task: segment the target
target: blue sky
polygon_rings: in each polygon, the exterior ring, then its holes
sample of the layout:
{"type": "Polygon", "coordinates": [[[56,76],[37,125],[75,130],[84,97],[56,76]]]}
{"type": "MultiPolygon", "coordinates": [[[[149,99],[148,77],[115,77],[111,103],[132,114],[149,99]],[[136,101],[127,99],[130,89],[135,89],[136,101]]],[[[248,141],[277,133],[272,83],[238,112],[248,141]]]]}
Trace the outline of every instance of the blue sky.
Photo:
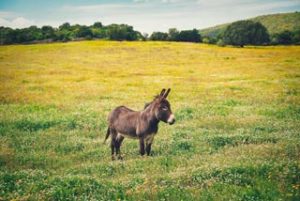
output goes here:
{"type": "Polygon", "coordinates": [[[32,25],[42,26],[43,25],[51,25],[56,27],[65,22],[75,23],[89,25],[99,21],[106,25],[113,23],[124,23],[133,25],[136,30],[149,33],[156,31],[166,31],[170,28],[174,27],[180,30],[196,28],[204,28],[227,22],[243,19],[265,14],[300,11],[300,0],[215,0],[122,0],[84,0],[0,0],[0,26],[7,26],[15,28],[20,28],[32,25]]]}

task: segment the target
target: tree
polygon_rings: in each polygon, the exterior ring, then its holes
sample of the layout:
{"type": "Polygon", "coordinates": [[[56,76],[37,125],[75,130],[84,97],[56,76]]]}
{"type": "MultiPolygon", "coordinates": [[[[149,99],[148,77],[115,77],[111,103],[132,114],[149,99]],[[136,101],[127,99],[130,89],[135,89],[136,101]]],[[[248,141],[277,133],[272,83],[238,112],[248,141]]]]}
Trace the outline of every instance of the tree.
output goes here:
{"type": "Polygon", "coordinates": [[[13,29],[6,27],[0,27],[0,45],[9,44],[15,43],[16,41],[16,33],[13,29]]]}
{"type": "Polygon", "coordinates": [[[74,38],[74,34],[72,33],[72,29],[74,29],[74,27],[71,27],[70,23],[67,22],[59,26],[58,30],[55,33],[55,37],[54,39],[59,41],[63,41],[64,42],[72,40],[74,38]]]}
{"type": "Polygon", "coordinates": [[[16,29],[15,32],[15,39],[16,43],[25,43],[34,41],[38,41],[43,39],[43,34],[41,29],[36,26],[30,26],[30,27],[22,29],[16,29]]]}
{"type": "Polygon", "coordinates": [[[75,32],[75,37],[80,38],[91,39],[93,35],[93,34],[90,28],[86,26],[82,26],[78,25],[80,26],[76,29],[77,30],[73,32],[75,32]]]}
{"type": "Polygon", "coordinates": [[[95,22],[92,26],[92,28],[97,28],[101,29],[103,26],[101,22],[95,22]]]}
{"type": "Polygon", "coordinates": [[[192,30],[186,30],[180,31],[180,32],[177,37],[177,41],[194,42],[200,42],[202,41],[201,36],[198,31],[199,30],[194,29],[192,30]]]}
{"type": "Polygon", "coordinates": [[[94,38],[105,38],[106,36],[106,32],[104,28],[100,29],[98,28],[91,28],[92,36],[94,38]]]}
{"type": "Polygon", "coordinates": [[[217,45],[221,47],[225,46],[224,41],[221,39],[219,39],[216,43],[217,45]]]}
{"type": "Polygon", "coordinates": [[[225,44],[228,44],[242,47],[245,45],[260,45],[264,44],[269,43],[269,35],[266,28],[259,22],[254,22],[250,20],[245,20],[243,21],[238,21],[233,23],[228,26],[224,32],[223,36],[223,40],[225,44]]]}
{"type": "Polygon", "coordinates": [[[49,26],[43,26],[41,29],[43,37],[43,39],[54,39],[55,35],[55,29],[53,27],[49,26]]]}
{"type": "Polygon", "coordinates": [[[157,41],[166,41],[168,38],[168,34],[163,32],[153,32],[150,37],[150,40],[157,41]]]}
{"type": "Polygon", "coordinates": [[[293,36],[292,40],[293,44],[300,44],[300,28],[298,28],[293,32],[293,36]]]}
{"type": "Polygon", "coordinates": [[[292,44],[293,40],[293,33],[289,31],[285,30],[287,31],[280,32],[282,33],[275,34],[272,42],[275,44],[292,44]]]}
{"type": "Polygon", "coordinates": [[[202,37],[202,42],[208,44],[215,44],[220,40],[222,39],[218,39],[215,37],[211,37],[207,36],[203,38],[202,37]]]}
{"type": "Polygon", "coordinates": [[[170,28],[168,32],[168,40],[173,41],[177,41],[178,35],[179,35],[179,31],[175,28],[170,28]]]}
{"type": "Polygon", "coordinates": [[[59,30],[64,30],[62,29],[66,30],[70,30],[71,26],[70,23],[66,22],[67,23],[63,23],[63,24],[59,26],[59,30]]]}
{"type": "Polygon", "coordinates": [[[54,40],[58,41],[62,41],[64,42],[72,40],[71,32],[67,30],[57,30],[55,33],[55,35],[54,40]]]}
{"type": "Polygon", "coordinates": [[[147,33],[143,33],[142,35],[142,39],[143,41],[147,41],[149,37],[149,34],[147,33]]]}
{"type": "Polygon", "coordinates": [[[104,38],[106,37],[106,33],[105,28],[102,24],[101,22],[96,22],[91,26],[90,27],[90,28],[92,35],[93,38],[104,38]]]}
{"type": "Polygon", "coordinates": [[[138,32],[133,30],[133,27],[125,24],[117,25],[119,24],[112,24],[106,27],[107,31],[107,37],[111,40],[120,40],[118,41],[126,40],[131,41],[136,40],[141,36],[143,36],[138,32]]]}

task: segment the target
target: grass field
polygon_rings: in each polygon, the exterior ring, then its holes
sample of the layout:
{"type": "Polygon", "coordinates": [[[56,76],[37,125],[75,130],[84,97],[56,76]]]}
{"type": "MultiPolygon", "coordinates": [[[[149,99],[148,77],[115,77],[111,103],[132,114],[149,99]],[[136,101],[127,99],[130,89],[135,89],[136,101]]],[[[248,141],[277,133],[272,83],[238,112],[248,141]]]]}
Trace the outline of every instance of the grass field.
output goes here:
{"type": "Polygon", "coordinates": [[[192,200],[300,200],[300,46],[290,46],[231,48],[189,43],[147,42],[119,42],[90,41],[34,45],[0,46],[0,57],[0,200],[192,200]],[[169,97],[177,122],[172,126],[161,123],[153,147],[153,157],[141,157],[138,153],[138,141],[125,139],[122,149],[124,161],[111,161],[109,143],[102,145],[107,126],[106,118],[110,110],[119,105],[125,105],[136,110],[141,110],[145,102],[149,101],[164,88],[172,88],[169,97]]]}

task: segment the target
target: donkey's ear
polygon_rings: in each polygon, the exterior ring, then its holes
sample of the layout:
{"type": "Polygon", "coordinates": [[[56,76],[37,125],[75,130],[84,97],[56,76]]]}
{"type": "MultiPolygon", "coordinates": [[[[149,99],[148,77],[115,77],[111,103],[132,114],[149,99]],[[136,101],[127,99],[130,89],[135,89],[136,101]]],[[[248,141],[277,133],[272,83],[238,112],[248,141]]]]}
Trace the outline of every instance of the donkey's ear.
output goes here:
{"type": "Polygon", "coordinates": [[[168,95],[171,90],[170,87],[163,96],[163,99],[166,99],[168,95]]]}
{"type": "Polygon", "coordinates": [[[166,90],[163,88],[159,96],[162,97],[164,96],[162,95],[164,95],[166,90]]]}

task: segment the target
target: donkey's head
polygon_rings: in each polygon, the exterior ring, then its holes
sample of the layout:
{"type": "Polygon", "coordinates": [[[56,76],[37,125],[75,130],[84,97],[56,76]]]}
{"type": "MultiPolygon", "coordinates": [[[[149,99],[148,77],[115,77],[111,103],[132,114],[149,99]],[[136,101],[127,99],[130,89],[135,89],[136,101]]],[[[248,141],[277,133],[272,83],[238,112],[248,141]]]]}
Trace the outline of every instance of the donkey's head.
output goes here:
{"type": "Polygon", "coordinates": [[[152,105],[153,103],[153,110],[155,115],[157,119],[162,121],[171,125],[175,123],[175,117],[171,110],[171,106],[168,100],[167,101],[167,97],[171,89],[170,88],[166,91],[165,89],[162,89],[161,94],[157,96],[151,104],[152,105]]]}

